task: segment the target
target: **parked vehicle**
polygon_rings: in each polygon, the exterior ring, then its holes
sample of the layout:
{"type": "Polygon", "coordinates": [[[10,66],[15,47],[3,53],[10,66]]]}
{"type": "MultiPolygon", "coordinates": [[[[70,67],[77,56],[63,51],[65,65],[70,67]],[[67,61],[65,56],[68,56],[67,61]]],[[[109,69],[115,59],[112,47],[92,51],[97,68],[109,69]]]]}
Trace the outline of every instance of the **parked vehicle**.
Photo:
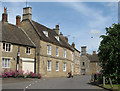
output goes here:
{"type": "Polygon", "coordinates": [[[69,71],[68,76],[67,78],[71,78],[72,77],[73,78],[72,72],[70,72],[69,71]]]}

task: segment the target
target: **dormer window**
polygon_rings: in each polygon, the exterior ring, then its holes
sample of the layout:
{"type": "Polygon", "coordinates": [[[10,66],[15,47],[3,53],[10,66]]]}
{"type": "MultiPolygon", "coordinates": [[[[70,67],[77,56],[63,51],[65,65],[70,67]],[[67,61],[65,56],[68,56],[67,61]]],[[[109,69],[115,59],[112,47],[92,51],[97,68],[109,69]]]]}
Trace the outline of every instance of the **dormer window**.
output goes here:
{"type": "Polygon", "coordinates": [[[59,36],[55,36],[55,37],[59,42],[59,36]]]}
{"type": "Polygon", "coordinates": [[[47,38],[48,36],[48,31],[43,31],[43,33],[44,33],[47,38]]]}

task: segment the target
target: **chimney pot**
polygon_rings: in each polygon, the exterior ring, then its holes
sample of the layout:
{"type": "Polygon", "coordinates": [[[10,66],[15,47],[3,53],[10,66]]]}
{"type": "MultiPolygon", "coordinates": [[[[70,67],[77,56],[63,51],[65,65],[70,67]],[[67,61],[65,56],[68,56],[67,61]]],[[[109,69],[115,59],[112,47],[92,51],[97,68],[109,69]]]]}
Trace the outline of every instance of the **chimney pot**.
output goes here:
{"type": "Polygon", "coordinates": [[[68,37],[66,36],[64,37],[66,42],[68,43],[68,37]]]}
{"type": "Polygon", "coordinates": [[[59,30],[59,25],[56,25],[56,29],[59,30]]]}
{"type": "Polygon", "coordinates": [[[73,41],[72,46],[74,49],[75,47],[75,43],[73,41]]]}
{"type": "Polygon", "coordinates": [[[93,55],[96,54],[96,51],[93,51],[93,55]]]}
{"type": "Polygon", "coordinates": [[[86,55],[86,46],[82,46],[81,49],[81,55],[86,55]]]}
{"type": "Polygon", "coordinates": [[[61,35],[63,35],[61,31],[60,34],[61,35]]]}
{"type": "Polygon", "coordinates": [[[8,22],[7,17],[8,19],[7,8],[8,7],[4,7],[4,13],[2,15],[2,21],[7,22],[8,22]]]}
{"type": "Polygon", "coordinates": [[[7,13],[7,7],[4,7],[4,13],[7,13]]]}
{"type": "Polygon", "coordinates": [[[53,29],[59,36],[59,25],[57,25],[56,24],[55,29],[53,29]]]}
{"type": "Polygon", "coordinates": [[[20,21],[21,23],[21,16],[17,15],[19,16],[16,16],[16,25],[20,27],[21,26],[20,21]]]}
{"type": "Polygon", "coordinates": [[[32,8],[30,7],[26,7],[24,8],[23,9],[23,20],[27,19],[32,20],[32,8]]]}

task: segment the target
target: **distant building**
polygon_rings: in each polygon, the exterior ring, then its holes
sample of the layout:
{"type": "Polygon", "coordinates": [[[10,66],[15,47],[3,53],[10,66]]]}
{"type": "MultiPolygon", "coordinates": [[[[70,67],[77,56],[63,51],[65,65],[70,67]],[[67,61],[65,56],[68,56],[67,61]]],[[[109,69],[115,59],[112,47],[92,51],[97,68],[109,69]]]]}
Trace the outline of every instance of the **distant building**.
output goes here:
{"type": "Polygon", "coordinates": [[[90,74],[99,73],[101,69],[98,55],[97,56],[96,51],[93,51],[93,54],[87,54],[86,51],[86,46],[82,46],[81,49],[81,74],[89,75],[90,74]]]}

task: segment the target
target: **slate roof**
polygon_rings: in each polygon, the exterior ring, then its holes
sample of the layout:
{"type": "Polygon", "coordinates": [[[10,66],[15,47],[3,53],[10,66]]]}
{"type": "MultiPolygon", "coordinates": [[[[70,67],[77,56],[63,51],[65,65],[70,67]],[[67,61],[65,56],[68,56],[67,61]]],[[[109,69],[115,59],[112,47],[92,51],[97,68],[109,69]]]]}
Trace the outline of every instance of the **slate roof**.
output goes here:
{"type": "Polygon", "coordinates": [[[98,54],[92,54],[94,55],[87,54],[88,59],[92,62],[96,62],[100,60],[99,59],[98,54]]]}
{"type": "Polygon", "coordinates": [[[25,31],[15,25],[11,24],[7,22],[2,22],[2,28],[0,28],[0,32],[2,32],[2,42],[6,42],[20,45],[26,46],[35,47],[35,46],[24,32],[25,31]]]}
{"type": "MultiPolygon", "coordinates": [[[[46,27],[32,20],[33,21],[30,20],[28,21],[32,22],[33,26],[36,28],[39,35],[41,39],[42,40],[56,45],[67,48],[73,51],[74,51],[70,44],[66,42],[64,37],[60,36],[52,29],[46,27]],[[44,33],[43,32],[43,31],[47,31],[48,33],[48,37],[46,37],[44,33]],[[59,36],[59,42],[55,37],[55,36],[59,36]]],[[[24,21],[25,21],[25,20],[24,19],[24,21]]]]}

